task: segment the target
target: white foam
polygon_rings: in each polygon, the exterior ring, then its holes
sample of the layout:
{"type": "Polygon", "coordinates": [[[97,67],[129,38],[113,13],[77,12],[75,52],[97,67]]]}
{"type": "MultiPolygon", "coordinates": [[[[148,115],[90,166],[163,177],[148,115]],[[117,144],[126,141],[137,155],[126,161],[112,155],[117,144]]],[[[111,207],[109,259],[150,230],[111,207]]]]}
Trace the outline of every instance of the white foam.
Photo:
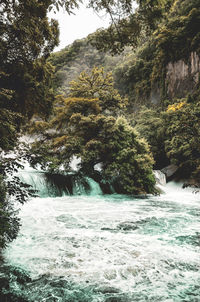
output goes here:
{"type": "Polygon", "coordinates": [[[156,197],[145,199],[135,199],[124,196],[90,196],[51,198],[36,198],[24,205],[20,214],[22,221],[22,227],[19,236],[9,247],[5,253],[7,261],[14,265],[19,265],[29,270],[34,277],[44,274],[50,274],[54,276],[65,276],[77,282],[86,282],[102,284],[108,284],[116,287],[123,291],[143,291],[147,285],[151,287],[152,292],[161,291],[160,295],[166,295],[166,284],[170,283],[179,284],[183,281],[185,285],[198,277],[198,273],[194,271],[187,274],[181,269],[180,263],[200,268],[199,246],[182,243],[177,238],[183,235],[195,235],[199,228],[199,217],[190,213],[196,209],[198,204],[187,200],[188,207],[185,207],[185,200],[172,196],[171,184],[169,193],[156,197]],[[137,227],[128,229],[119,226],[130,223],[137,227]]]}

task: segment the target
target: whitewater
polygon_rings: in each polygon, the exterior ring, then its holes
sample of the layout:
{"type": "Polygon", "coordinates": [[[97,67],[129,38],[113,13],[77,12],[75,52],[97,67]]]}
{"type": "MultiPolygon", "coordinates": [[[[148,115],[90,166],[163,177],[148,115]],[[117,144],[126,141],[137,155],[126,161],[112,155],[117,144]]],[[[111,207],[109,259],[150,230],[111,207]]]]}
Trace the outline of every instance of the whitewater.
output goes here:
{"type": "Polygon", "coordinates": [[[103,195],[97,183],[91,180],[91,190],[90,194],[76,190],[74,195],[65,195],[60,197],[48,196],[42,191],[41,197],[33,198],[23,205],[19,213],[22,225],[17,239],[10,244],[4,253],[5,263],[1,266],[0,277],[6,279],[1,290],[6,298],[2,302],[22,301],[41,302],[130,302],[139,301],[162,302],[200,302],[200,195],[194,193],[192,188],[182,189],[181,184],[169,183],[164,187],[164,193],[158,196],[127,196],[114,194],[110,195],[103,195]]]}

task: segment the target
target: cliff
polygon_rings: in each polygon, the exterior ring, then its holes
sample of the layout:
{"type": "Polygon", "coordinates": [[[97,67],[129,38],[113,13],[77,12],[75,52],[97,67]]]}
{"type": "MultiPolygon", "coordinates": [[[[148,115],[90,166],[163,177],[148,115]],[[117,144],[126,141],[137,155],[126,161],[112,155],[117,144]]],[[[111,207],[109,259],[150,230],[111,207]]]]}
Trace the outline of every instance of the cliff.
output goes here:
{"type": "Polygon", "coordinates": [[[196,89],[199,82],[200,68],[200,58],[197,54],[196,52],[191,52],[190,57],[189,55],[189,60],[186,62],[182,60],[172,63],[173,62],[168,63],[166,70],[167,70],[166,75],[166,84],[167,94],[170,99],[175,98],[181,98],[185,97],[188,93],[191,93],[196,89]]]}

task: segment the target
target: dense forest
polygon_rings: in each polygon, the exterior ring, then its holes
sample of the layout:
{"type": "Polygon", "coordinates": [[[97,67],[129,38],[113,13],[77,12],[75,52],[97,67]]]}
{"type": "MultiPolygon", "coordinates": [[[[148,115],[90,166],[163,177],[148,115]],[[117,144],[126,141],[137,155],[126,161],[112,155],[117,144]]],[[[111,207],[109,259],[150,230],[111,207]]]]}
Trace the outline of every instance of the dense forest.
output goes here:
{"type": "MultiPolygon", "coordinates": [[[[199,143],[198,139],[199,117],[199,70],[200,66],[198,33],[199,19],[199,3],[191,1],[169,1],[159,6],[159,1],[153,6],[149,0],[148,9],[141,4],[135,14],[126,19],[130,27],[121,40],[112,24],[108,30],[100,30],[84,39],[76,41],[71,45],[60,51],[51,55],[50,62],[55,66],[56,70],[54,81],[54,88],[58,94],[62,94],[67,97],[70,93],[70,81],[78,78],[81,72],[89,73],[94,66],[103,67],[105,72],[113,72],[114,86],[122,97],[127,99],[126,108],[122,114],[149,144],[154,160],[154,168],[161,169],[171,163],[177,165],[178,169],[177,177],[189,180],[198,185],[199,179],[199,143]],[[131,23],[133,16],[140,26],[139,34],[131,23]],[[131,41],[133,33],[136,40],[131,41]]],[[[124,34],[124,27],[119,27],[120,35],[124,34]]]]}
{"type": "Polygon", "coordinates": [[[138,6],[134,11],[131,1],[96,1],[90,0],[88,5],[98,12],[103,9],[111,16],[111,26],[107,29],[98,31],[81,40],[76,41],[59,52],[52,53],[54,48],[59,42],[58,23],[54,20],[49,20],[47,14],[51,9],[58,10],[61,6],[70,14],[79,4],[78,0],[63,1],[51,0],[40,1],[34,0],[2,0],[1,4],[0,19],[0,139],[0,248],[4,247],[16,237],[20,223],[13,205],[17,201],[23,203],[30,195],[35,194],[29,186],[12,176],[21,165],[20,158],[26,159],[34,166],[39,163],[48,173],[59,172],[62,165],[66,174],[70,172],[70,161],[74,156],[80,158],[79,174],[89,176],[99,182],[107,194],[108,183],[112,185],[117,193],[130,194],[139,194],[156,193],[153,169],[161,169],[170,164],[177,165],[176,178],[185,180],[189,184],[198,186],[200,182],[200,101],[199,93],[200,51],[200,0],[137,0],[138,6]],[[22,146],[18,140],[23,133],[34,135],[36,141],[30,146],[22,146]],[[101,169],[96,169],[99,164],[101,169]]]}

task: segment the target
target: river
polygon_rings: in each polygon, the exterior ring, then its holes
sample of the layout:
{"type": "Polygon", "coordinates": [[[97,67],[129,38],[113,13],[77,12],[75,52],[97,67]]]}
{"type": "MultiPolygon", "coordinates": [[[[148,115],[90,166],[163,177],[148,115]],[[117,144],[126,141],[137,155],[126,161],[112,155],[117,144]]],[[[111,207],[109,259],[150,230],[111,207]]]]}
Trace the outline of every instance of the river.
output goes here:
{"type": "Polygon", "coordinates": [[[182,189],[178,184],[170,183],[164,188],[165,192],[159,196],[135,197],[116,195],[102,195],[98,188],[93,187],[93,193],[89,195],[80,195],[72,196],[33,198],[22,207],[19,215],[22,223],[21,230],[17,239],[10,244],[4,253],[5,262],[0,271],[1,292],[2,302],[54,302],[130,302],[139,301],[162,302],[200,302],[200,195],[192,193],[192,189],[182,189]]]}

